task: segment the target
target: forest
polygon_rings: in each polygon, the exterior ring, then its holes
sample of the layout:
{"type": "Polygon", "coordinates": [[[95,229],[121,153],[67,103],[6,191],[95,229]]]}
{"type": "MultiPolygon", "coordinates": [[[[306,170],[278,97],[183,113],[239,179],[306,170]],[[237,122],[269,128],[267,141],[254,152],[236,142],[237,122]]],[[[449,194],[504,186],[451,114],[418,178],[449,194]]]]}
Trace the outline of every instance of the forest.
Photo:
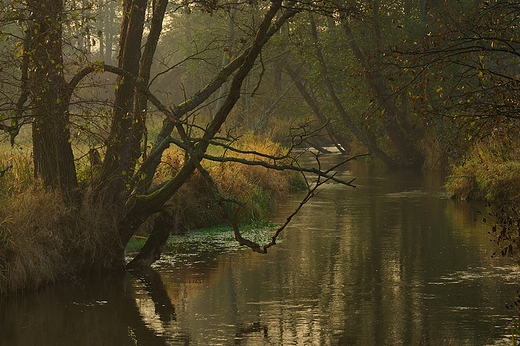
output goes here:
{"type": "Polygon", "coordinates": [[[516,205],[520,197],[519,105],[520,3],[506,0],[477,1],[401,0],[246,0],[46,0],[0,0],[0,34],[0,294],[35,288],[58,281],[148,267],[159,258],[172,228],[194,229],[210,225],[226,224],[233,229],[236,242],[264,254],[275,242],[283,224],[265,246],[241,235],[243,223],[264,217],[279,199],[296,190],[305,191],[301,206],[327,181],[349,185],[353,183],[336,178],[334,171],[342,164],[355,159],[394,169],[447,171],[446,189],[454,198],[483,200],[499,204],[499,241],[505,254],[514,254],[519,241],[516,205]],[[147,240],[139,253],[127,264],[124,249],[133,238],[145,233],[147,240]],[[342,153],[343,160],[329,167],[322,165],[320,157],[332,151],[342,153]],[[311,148],[317,166],[304,167],[298,159],[311,148]]]}

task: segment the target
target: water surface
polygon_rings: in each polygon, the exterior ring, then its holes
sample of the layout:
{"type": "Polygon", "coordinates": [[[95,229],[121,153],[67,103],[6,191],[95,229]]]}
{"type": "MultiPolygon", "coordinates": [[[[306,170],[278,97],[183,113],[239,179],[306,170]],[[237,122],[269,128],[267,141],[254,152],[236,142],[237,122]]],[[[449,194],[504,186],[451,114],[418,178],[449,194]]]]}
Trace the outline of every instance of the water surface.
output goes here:
{"type": "MultiPolygon", "coordinates": [[[[509,345],[515,315],[504,306],[515,301],[519,282],[518,268],[506,260],[490,257],[495,248],[491,242],[485,224],[474,222],[482,205],[450,200],[442,188],[441,175],[416,172],[380,170],[355,162],[339,173],[343,178],[356,177],[356,189],[329,183],[313,198],[283,233],[283,241],[264,255],[233,247],[200,246],[198,252],[170,254],[161,260],[153,270],[90,284],[78,283],[58,286],[35,293],[2,300],[0,304],[0,345],[374,345],[509,345]]],[[[272,220],[281,222],[298,203],[296,196],[280,204],[272,220]]],[[[329,160],[339,160],[337,156],[329,156],[329,160]]]]}

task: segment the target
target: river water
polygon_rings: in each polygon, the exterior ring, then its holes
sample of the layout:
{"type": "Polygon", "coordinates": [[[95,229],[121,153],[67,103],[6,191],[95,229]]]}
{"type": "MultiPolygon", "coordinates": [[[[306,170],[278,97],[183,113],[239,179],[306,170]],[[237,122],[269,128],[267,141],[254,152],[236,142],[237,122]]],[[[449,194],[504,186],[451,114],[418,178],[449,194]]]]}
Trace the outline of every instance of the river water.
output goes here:
{"type": "MultiPolygon", "coordinates": [[[[348,164],[339,174],[342,178],[356,177],[355,188],[332,184],[324,185],[317,196],[308,203],[284,232],[282,241],[264,255],[233,247],[199,246],[197,252],[189,251],[165,256],[153,270],[88,284],[80,282],[48,288],[39,292],[0,300],[0,345],[328,345],[511,345],[511,333],[519,318],[504,305],[513,303],[520,288],[520,270],[505,259],[490,257],[495,248],[487,232],[489,226],[475,220],[483,208],[481,204],[450,200],[442,188],[442,175],[428,173],[380,170],[361,163],[348,164]]],[[[279,205],[272,220],[281,222],[299,202],[296,196],[279,205]]],[[[338,156],[330,155],[327,160],[339,160],[338,156]]]]}

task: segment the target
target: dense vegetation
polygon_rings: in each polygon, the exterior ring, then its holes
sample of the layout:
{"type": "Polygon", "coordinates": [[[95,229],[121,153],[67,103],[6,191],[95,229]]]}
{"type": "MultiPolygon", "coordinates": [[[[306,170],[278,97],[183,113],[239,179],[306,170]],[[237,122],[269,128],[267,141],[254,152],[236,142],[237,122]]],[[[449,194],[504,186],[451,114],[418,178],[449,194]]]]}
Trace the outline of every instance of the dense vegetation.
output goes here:
{"type": "Polygon", "coordinates": [[[268,249],[241,236],[238,223],[263,216],[275,199],[290,190],[291,181],[310,188],[300,173],[308,173],[320,180],[335,179],[329,167],[300,168],[297,147],[312,147],[324,154],[334,147],[348,157],[369,152],[372,159],[392,168],[452,169],[446,187],[456,198],[480,198],[502,202],[517,201],[520,158],[517,147],[518,119],[518,66],[520,5],[509,1],[455,1],[448,4],[435,1],[249,1],[245,2],[144,0],[106,1],[25,0],[1,4],[0,27],[1,66],[0,127],[4,134],[4,155],[0,161],[1,210],[0,215],[0,292],[83,275],[124,269],[124,248],[131,238],[146,228],[150,233],[149,242],[132,265],[139,268],[150,264],[159,256],[170,228],[194,228],[224,222],[233,227],[238,242],[262,253],[268,249]],[[40,253],[36,248],[55,249],[40,253]]]}

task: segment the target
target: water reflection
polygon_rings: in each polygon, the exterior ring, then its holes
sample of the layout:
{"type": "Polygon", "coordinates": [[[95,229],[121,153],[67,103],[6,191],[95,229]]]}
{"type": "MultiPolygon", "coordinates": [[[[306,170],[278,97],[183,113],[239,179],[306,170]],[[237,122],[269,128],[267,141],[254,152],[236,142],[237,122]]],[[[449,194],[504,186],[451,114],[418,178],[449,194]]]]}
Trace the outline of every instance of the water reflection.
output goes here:
{"type": "MultiPolygon", "coordinates": [[[[268,255],[258,255],[247,250],[226,252],[209,251],[172,255],[162,260],[155,270],[123,277],[83,288],[61,286],[38,293],[0,302],[0,345],[293,345],[510,345],[511,316],[504,305],[513,302],[518,283],[517,269],[507,262],[489,257],[494,249],[484,228],[475,223],[476,212],[481,206],[449,200],[441,188],[442,177],[407,171],[381,172],[362,165],[351,165],[341,175],[357,177],[355,189],[329,184],[309,203],[286,231],[282,243],[273,247],[268,255]]],[[[296,199],[280,206],[277,217],[281,220],[296,203],[296,199]]]]}
{"type": "Polygon", "coordinates": [[[165,340],[159,337],[154,328],[148,327],[141,312],[150,311],[150,308],[142,308],[138,302],[142,302],[140,286],[146,287],[146,291],[157,305],[152,306],[155,315],[159,316],[162,321],[167,322],[174,320],[175,312],[163,288],[161,293],[162,282],[159,273],[151,272],[137,276],[127,275],[84,285],[80,283],[61,285],[46,289],[41,292],[7,298],[0,300],[0,326],[2,326],[0,336],[0,345],[166,345],[165,340]]]}

